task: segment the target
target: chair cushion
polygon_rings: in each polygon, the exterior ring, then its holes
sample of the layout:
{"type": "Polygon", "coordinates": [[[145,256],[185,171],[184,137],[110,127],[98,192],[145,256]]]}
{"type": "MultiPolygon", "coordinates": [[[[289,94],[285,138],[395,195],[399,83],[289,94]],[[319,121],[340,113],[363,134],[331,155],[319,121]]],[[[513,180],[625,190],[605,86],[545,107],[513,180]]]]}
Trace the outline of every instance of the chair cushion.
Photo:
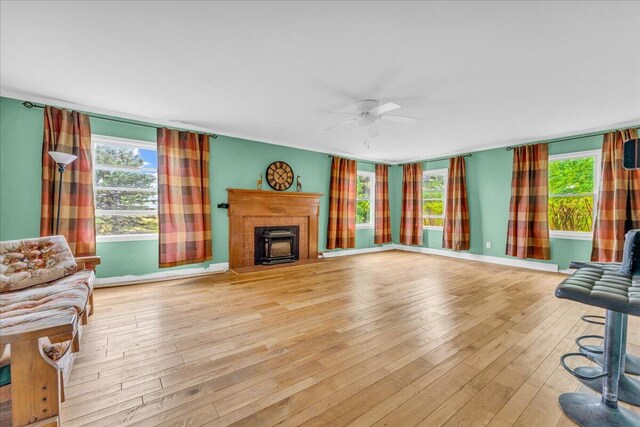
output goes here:
{"type": "MultiPolygon", "coordinates": [[[[16,291],[2,293],[0,300],[0,326],[4,328],[33,322],[63,312],[73,315],[80,315],[85,308],[95,280],[95,273],[91,270],[83,270],[43,285],[38,285],[16,291]]],[[[42,342],[43,351],[51,359],[55,361],[62,357],[68,349],[70,342],[52,343],[45,339],[42,342]]],[[[0,367],[10,362],[10,353],[6,347],[0,354],[0,367]]]]}
{"type": "Polygon", "coordinates": [[[73,274],[77,269],[77,265],[64,236],[51,236],[38,238],[0,242],[0,292],[6,292],[18,290],[45,283],[73,274]]]}
{"type": "Polygon", "coordinates": [[[624,273],[607,271],[597,268],[582,268],[559,284],[555,293],[558,298],[564,298],[630,315],[640,316],[640,276],[632,276],[624,273]]]}
{"type": "Polygon", "coordinates": [[[5,326],[11,325],[8,319],[17,316],[28,315],[48,310],[73,308],[78,315],[84,310],[88,297],[92,290],[96,275],[90,270],[83,270],[73,274],[43,285],[34,286],[16,291],[4,293],[0,299],[0,319],[5,326]]]}

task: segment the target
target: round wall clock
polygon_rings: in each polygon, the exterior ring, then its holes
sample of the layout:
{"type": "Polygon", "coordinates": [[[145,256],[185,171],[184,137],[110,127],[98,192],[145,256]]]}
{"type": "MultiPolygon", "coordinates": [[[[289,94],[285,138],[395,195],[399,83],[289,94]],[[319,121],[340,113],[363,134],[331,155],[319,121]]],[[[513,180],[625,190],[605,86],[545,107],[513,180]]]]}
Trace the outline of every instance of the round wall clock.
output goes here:
{"type": "Polygon", "coordinates": [[[267,182],[274,190],[281,191],[287,190],[292,185],[294,178],[294,174],[292,169],[286,162],[280,161],[276,161],[269,165],[266,171],[267,182]]]}

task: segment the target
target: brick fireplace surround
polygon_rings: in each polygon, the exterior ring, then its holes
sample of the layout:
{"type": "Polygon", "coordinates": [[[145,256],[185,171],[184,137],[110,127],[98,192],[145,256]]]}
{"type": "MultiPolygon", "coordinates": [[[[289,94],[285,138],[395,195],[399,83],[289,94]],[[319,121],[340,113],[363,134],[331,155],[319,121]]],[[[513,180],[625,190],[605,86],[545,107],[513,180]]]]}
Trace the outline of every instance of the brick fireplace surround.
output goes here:
{"type": "Polygon", "coordinates": [[[320,193],[286,192],[281,192],[257,190],[227,189],[229,208],[228,212],[229,220],[229,262],[231,268],[245,267],[254,265],[254,228],[266,226],[299,226],[299,259],[318,258],[318,222],[320,193]]]}

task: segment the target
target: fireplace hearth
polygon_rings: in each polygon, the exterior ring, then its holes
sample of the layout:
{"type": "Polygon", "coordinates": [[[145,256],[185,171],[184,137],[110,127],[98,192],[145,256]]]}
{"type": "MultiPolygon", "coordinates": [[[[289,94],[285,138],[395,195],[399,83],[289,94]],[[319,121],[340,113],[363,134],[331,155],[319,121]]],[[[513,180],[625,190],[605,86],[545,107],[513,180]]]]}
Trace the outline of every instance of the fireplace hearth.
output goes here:
{"type": "Polygon", "coordinates": [[[299,245],[298,240],[299,226],[272,226],[268,227],[254,227],[254,242],[255,264],[269,265],[293,262],[299,258],[299,245]]]}

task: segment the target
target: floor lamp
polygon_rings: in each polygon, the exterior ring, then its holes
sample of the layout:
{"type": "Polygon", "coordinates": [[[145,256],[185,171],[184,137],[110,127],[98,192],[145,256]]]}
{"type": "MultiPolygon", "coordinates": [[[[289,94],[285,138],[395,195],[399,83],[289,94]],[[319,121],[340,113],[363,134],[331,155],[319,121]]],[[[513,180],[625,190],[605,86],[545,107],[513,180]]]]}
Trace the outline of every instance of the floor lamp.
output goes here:
{"type": "Polygon", "coordinates": [[[63,178],[63,174],[67,166],[78,158],[76,155],[55,151],[49,151],[48,153],[51,158],[55,161],[58,166],[58,170],[60,174],[59,180],[58,193],[57,211],[56,220],[55,235],[57,235],[59,230],[60,217],[61,207],[61,199],[63,178]]]}

